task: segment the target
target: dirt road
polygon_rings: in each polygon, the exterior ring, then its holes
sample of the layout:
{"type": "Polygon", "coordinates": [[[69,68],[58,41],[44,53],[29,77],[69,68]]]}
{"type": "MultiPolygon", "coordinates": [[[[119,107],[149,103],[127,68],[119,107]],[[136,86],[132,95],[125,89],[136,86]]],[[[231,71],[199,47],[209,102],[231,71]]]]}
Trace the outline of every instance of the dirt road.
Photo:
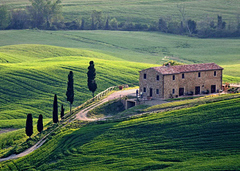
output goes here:
{"type": "Polygon", "coordinates": [[[94,121],[103,119],[105,118],[95,119],[91,119],[87,117],[87,113],[91,110],[99,106],[104,103],[115,99],[118,98],[125,96],[130,95],[134,96],[136,92],[136,89],[130,89],[128,90],[124,90],[115,92],[110,95],[96,104],[94,104],[82,110],[76,114],[76,119],[86,121],[94,121]]]}
{"type": "MultiPolygon", "coordinates": [[[[87,112],[104,103],[111,100],[128,95],[134,95],[136,91],[136,89],[132,89],[128,90],[124,90],[116,92],[115,92],[107,97],[96,104],[94,104],[82,110],[78,113],[76,115],[75,119],[71,120],[70,122],[76,119],[81,120],[88,121],[92,121],[101,120],[99,119],[93,119],[87,118],[87,112]]],[[[49,134],[53,132],[55,129],[49,133],[45,136],[33,146],[30,148],[19,154],[14,154],[8,157],[4,158],[0,158],[0,162],[8,160],[14,159],[25,156],[29,154],[43,145],[47,138],[49,134]]]]}
{"type": "Polygon", "coordinates": [[[0,134],[9,132],[17,130],[17,129],[12,128],[8,128],[6,129],[2,129],[0,130],[0,134]]]}

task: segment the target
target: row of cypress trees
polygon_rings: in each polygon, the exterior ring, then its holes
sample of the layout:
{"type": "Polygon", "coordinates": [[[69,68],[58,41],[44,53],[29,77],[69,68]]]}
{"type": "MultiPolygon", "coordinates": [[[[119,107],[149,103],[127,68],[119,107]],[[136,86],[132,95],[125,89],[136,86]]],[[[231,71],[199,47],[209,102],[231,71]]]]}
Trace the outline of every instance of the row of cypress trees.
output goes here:
{"type": "MultiPolygon", "coordinates": [[[[33,125],[32,118],[32,114],[28,114],[27,117],[26,123],[26,127],[25,131],[27,136],[31,137],[31,136],[33,133],[33,125]]],[[[37,129],[39,132],[40,133],[42,132],[43,128],[43,118],[42,114],[40,114],[38,120],[37,125],[37,129]]]]}
{"type": "MultiPolygon", "coordinates": [[[[94,92],[96,91],[97,87],[97,85],[95,79],[96,74],[93,61],[91,61],[90,60],[87,74],[88,78],[88,87],[91,92],[92,92],[92,96],[94,97],[94,92]]],[[[69,101],[70,107],[70,115],[72,112],[72,106],[74,99],[74,94],[73,77],[73,73],[74,72],[70,71],[68,77],[68,82],[66,94],[67,98],[67,101],[69,101]]],[[[31,137],[31,136],[33,133],[33,127],[32,118],[32,114],[28,114],[27,117],[26,123],[26,127],[25,131],[27,136],[31,137]]],[[[54,97],[53,106],[53,111],[52,115],[53,119],[53,122],[56,123],[58,122],[58,107],[57,96],[55,93],[54,97]]],[[[43,129],[43,117],[40,113],[38,120],[37,128],[40,133],[43,129]]],[[[65,117],[64,116],[64,112],[63,103],[61,106],[61,118],[65,117]]]]}

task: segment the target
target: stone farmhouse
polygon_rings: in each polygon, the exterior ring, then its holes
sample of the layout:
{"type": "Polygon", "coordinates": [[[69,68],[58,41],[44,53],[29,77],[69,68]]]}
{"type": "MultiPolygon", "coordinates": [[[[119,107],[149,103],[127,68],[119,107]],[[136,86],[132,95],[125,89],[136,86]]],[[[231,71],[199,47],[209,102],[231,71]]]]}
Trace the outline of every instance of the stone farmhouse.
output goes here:
{"type": "Polygon", "coordinates": [[[139,71],[140,75],[139,82],[139,90],[145,97],[160,98],[170,98],[177,97],[185,95],[196,95],[206,93],[214,93],[219,92],[222,88],[222,72],[223,68],[214,63],[200,63],[202,64],[183,65],[171,66],[170,64],[167,66],[154,67],[146,69],[139,71]]]}

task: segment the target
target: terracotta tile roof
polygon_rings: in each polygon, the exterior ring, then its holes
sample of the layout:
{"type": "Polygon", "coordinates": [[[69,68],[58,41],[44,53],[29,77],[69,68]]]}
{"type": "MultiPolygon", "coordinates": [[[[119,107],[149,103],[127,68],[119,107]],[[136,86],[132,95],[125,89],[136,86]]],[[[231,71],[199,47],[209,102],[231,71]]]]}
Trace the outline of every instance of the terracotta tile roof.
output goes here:
{"type": "Polygon", "coordinates": [[[199,64],[184,65],[170,66],[165,66],[157,67],[153,67],[153,69],[159,72],[164,75],[174,74],[190,72],[206,71],[211,70],[223,70],[223,68],[214,63],[203,63],[199,64]]]}

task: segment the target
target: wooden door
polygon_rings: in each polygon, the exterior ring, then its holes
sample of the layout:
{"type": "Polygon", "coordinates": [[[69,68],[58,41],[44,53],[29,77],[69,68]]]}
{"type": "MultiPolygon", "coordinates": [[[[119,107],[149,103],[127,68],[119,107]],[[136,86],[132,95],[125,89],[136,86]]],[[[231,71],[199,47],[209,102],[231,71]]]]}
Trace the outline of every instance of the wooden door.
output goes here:
{"type": "Polygon", "coordinates": [[[152,97],[153,90],[154,89],[150,88],[150,97],[152,97]]]}
{"type": "Polygon", "coordinates": [[[200,86],[196,86],[195,89],[195,93],[196,95],[200,94],[200,86]]]}
{"type": "Polygon", "coordinates": [[[216,85],[211,85],[211,93],[215,93],[216,91],[216,85]]]}
{"type": "Polygon", "coordinates": [[[184,94],[184,88],[179,88],[179,96],[183,96],[184,94]]]}

